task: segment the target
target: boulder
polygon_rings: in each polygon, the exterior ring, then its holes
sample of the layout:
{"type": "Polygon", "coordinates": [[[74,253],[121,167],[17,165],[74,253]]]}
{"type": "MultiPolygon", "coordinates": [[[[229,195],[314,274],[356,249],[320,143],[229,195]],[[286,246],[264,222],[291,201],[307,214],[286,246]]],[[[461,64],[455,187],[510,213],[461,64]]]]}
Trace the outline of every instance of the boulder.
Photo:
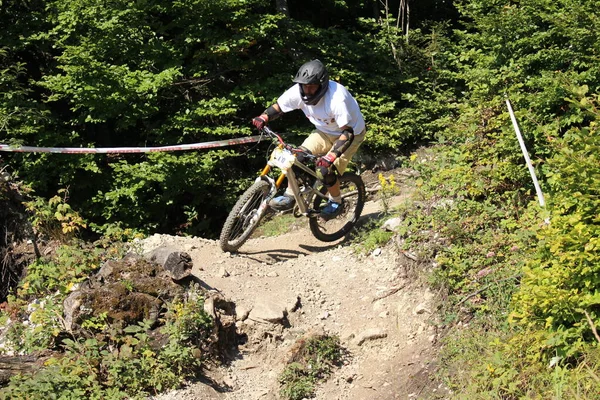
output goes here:
{"type": "Polygon", "coordinates": [[[148,260],[156,263],[163,267],[171,276],[175,281],[180,280],[190,276],[193,265],[193,263],[189,254],[168,246],[161,246],[145,254],[144,257],[148,260]]]}

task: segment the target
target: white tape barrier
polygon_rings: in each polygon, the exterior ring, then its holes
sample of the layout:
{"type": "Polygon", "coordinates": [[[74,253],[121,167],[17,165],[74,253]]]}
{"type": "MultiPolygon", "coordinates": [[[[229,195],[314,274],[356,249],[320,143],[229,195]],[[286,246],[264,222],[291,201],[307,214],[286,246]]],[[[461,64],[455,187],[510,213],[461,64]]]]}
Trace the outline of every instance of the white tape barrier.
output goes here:
{"type": "Polygon", "coordinates": [[[251,137],[199,143],[168,146],[152,147],[127,147],[105,148],[70,148],[66,147],[60,148],[53,148],[26,146],[13,147],[5,144],[0,144],[0,151],[11,152],[36,152],[53,153],[76,154],[91,154],[120,153],[142,153],[157,152],[178,151],[204,149],[229,146],[233,145],[256,142],[260,141],[261,136],[251,136],[251,137]]]}

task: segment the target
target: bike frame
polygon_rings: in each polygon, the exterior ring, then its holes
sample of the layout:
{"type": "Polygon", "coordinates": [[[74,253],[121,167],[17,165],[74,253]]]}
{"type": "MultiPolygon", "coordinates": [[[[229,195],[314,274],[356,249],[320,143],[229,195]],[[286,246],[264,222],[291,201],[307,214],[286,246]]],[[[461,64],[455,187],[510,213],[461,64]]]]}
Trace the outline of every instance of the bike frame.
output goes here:
{"type": "MultiPolygon", "coordinates": [[[[277,138],[280,143],[276,149],[272,152],[272,156],[265,167],[262,171],[258,179],[266,179],[272,184],[272,189],[269,198],[264,202],[268,202],[280,188],[286,176],[287,178],[289,187],[292,191],[300,214],[304,216],[310,216],[318,214],[319,212],[310,208],[311,199],[316,195],[323,198],[327,198],[317,189],[321,182],[312,168],[310,168],[298,160],[296,156],[292,154],[289,148],[278,134],[274,132],[265,126],[264,131],[268,134],[277,138]],[[311,194],[305,199],[302,195],[295,172],[294,173],[293,166],[298,168],[315,179],[315,184],[311,187],[305,189],[311,194]],[[281,151],[287,151],[294,157],[293,164],[285,166],[279,164],[273,160],[273,156],[278,149],[281,151]],[[281,173],[276,180],[268,176],[274,166],[281,168],[281,173]]],[[[314,158],[318,158],[306,152],[307,157],[314,158]]]]}

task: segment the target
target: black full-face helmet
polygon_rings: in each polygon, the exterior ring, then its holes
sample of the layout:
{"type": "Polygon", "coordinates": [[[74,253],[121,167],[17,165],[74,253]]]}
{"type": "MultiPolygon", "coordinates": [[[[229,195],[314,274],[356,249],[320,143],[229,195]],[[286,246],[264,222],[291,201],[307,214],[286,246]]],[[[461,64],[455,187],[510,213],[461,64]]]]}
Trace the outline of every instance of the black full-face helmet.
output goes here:
{"type": "Polygon", "coordinates": [[[325,94],[328,89],[329,83],[329,78],[327,70],[323,63],[320,60],[316,59],[306,63],[301,66],[292,82],[300,83],[300,94],[305,104],[310,105],[316,105],[325,94]],[[309,96],[304,93],[302,86],[302,84],[316,84],[320,85],[319,88],[314,95],[309,96]]]}

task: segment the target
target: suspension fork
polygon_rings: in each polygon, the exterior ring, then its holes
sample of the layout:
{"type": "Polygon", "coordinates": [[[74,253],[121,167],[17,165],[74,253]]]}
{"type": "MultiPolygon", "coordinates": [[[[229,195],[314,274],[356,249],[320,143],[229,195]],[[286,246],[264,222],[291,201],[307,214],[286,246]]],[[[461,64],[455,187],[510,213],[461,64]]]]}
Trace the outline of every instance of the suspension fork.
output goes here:
{"type": "Polygon", "coordinates": [[[267,164],[263,169],[260,174],[257,180],[266,180],[271,183],[272,187],[272,192],[276,191],[280,188],[283,181],[285,177],[285,174],[281,174],[276,181],[274,180],[270,177],[268,175],[271,170],[271,166],[267,164]]]}

